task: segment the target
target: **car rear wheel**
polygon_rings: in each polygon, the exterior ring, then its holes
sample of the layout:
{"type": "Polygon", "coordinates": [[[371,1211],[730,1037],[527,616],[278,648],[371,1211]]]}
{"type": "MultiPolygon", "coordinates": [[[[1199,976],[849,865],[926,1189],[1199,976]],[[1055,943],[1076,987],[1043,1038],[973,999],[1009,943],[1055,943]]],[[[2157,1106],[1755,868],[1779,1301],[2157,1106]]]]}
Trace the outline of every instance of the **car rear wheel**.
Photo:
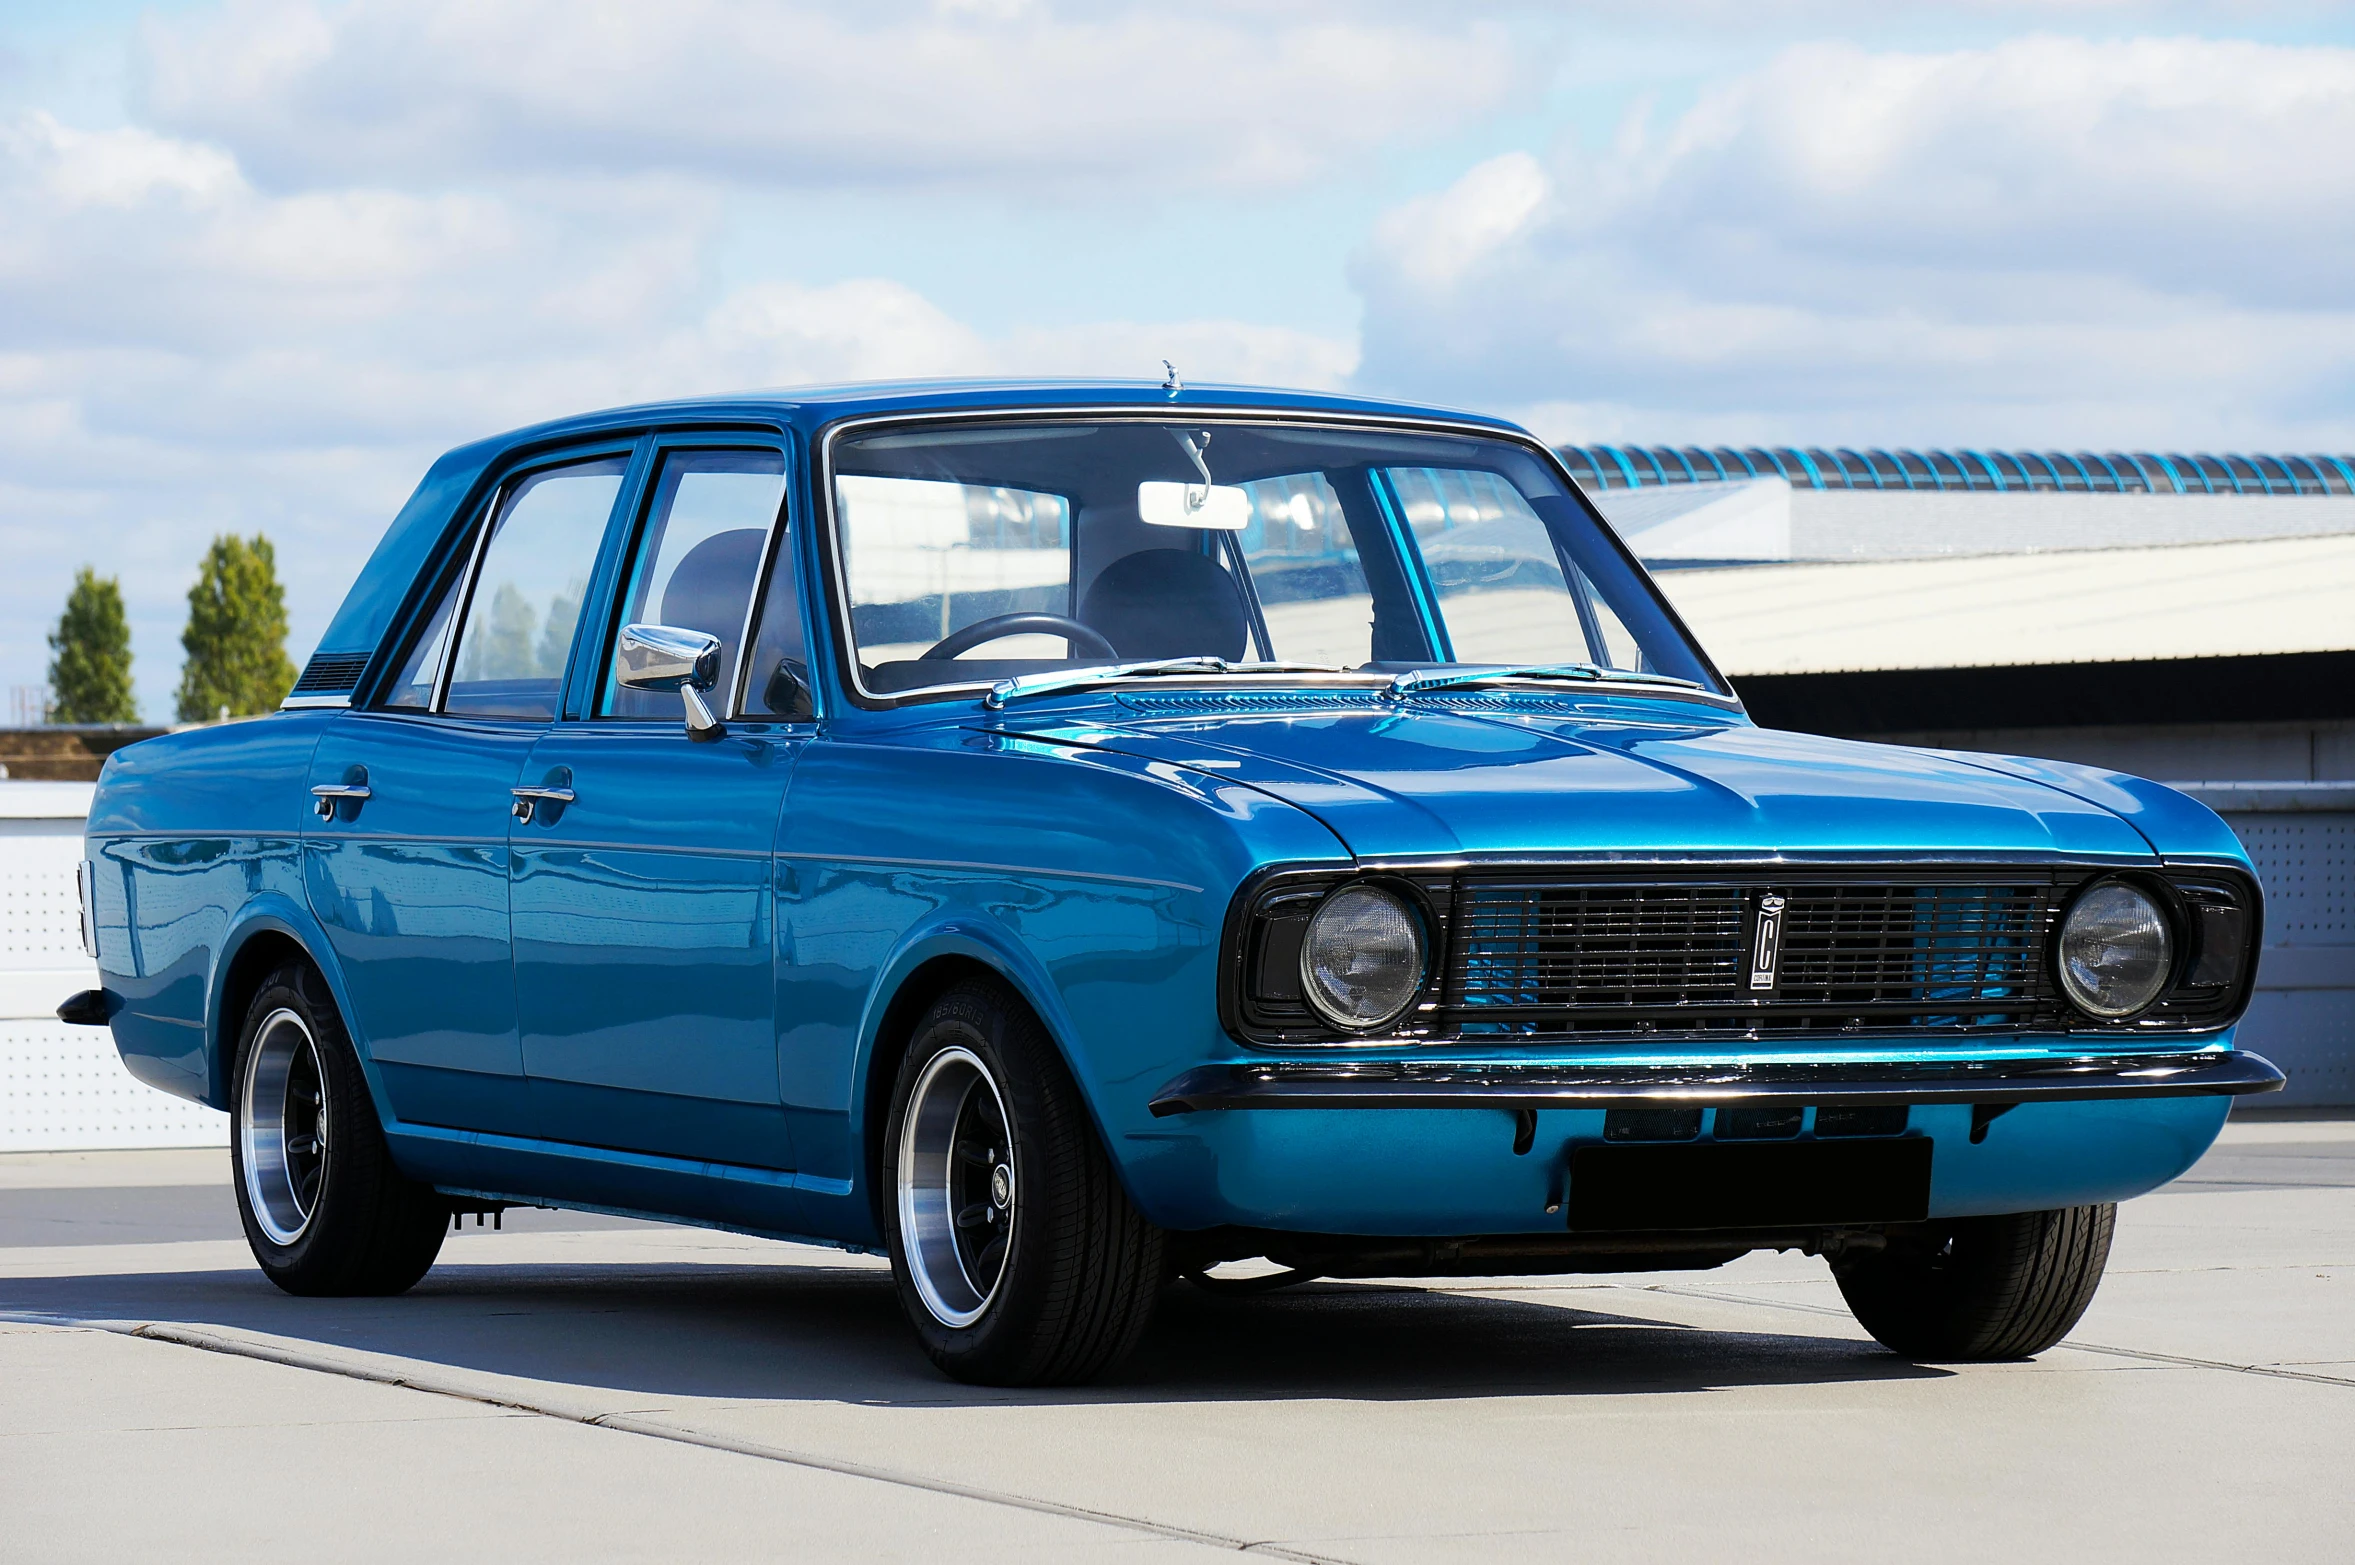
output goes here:
{"type": "Polygon", "coordinates": [[[992,1385],[1070,1384],[1091,1378],[1131,1350],[1146,1329],[1165,1270],[1164,1236],[1127,1199],[1063,1060],[1030,1010],[995,986],[969,982],[945,993],[924,1017],[898,1074],[884,1146],[887,1237],[900,1299],[927,1352],[941,1369],[959,1380],[992,1385]]]}
{"type": "Polygon", "coordinates": [[[423,1276],[436,1257],[449,1221],[449,1205],[430,1188],[407,1179],[394,1167],[352,1046],[322,979],[307,963],[289,963],[269,974],[247,1011],[236,1061],[232,1158],[240,1213],[251,1250],[266,1275],[283,1290],[298,1295],[384,1295],[402,1292],[423,1276]]]}
{"type": "Polygon", "coordinates": [[[1848,1256],[1834,1266],[1839,1285],[1857,1320],[1881,1343],[1904,1357],[1935,1362],[2015,1359],[2037,1354],[2059,1342],[2084,1314],[2099,1284],[2111,1246],[2116,1207],[2107,1204],[1962,1220],[1936,1226],[1916,1242],[1896,1241],[1884,1252],[1848,1256]]]}

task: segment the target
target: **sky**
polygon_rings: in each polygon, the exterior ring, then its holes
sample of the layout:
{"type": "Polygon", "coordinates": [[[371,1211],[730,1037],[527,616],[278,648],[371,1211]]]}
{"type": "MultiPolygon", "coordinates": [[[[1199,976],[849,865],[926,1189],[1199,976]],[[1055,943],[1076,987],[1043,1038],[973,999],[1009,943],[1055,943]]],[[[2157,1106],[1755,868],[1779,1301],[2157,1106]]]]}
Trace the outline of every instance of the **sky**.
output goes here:
{"type": "Polygon", "coordinates": [[[2298,0],[2155,4],[2039,0],[1640,0],[1411,4],[1380,0],[863,0],[859,5],[623,0],[0,0],[0,686],[37,685],[75,568],[121,578],[144,717],[171,718],[188,586],[213,535],[265,533],[277,546],[299,665],[406,493],[441,449],[542,418],[651,398],[813,381],[932,374],[1160,375],[1395,395],[1516,417],[1551,440],[2355,451],[2355,7],[2298,0]]]}

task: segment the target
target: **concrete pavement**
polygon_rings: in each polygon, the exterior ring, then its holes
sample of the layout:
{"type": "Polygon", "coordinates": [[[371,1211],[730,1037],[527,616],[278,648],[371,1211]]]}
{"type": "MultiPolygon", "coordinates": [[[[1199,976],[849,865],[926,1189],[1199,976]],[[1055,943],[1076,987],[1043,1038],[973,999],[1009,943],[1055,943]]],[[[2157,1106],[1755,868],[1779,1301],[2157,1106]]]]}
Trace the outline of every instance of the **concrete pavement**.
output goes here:
{"type": "Polygon", "coordinates": [[[1551,1559],[2177,1559],[2205,1553],[2338,1562],[2355,1556],[2355,1120],[2241,1119],[2184,1182],[2125,1207],[2108,1281],[2072,1340],[2032,1364],[1919,1368],[1882,1353],[1852,1324],[1820,1261],[1759,1255],[1714,1272],[1629,1277],[1322,1284],[1244,1301],[1175,1290],[1142,1354],[1097,1387],[1043,1393],[983,1391],[942,1381],[913,1348],[880,1262],[682,1228],[538,1212],[453,1237],[428,1280],[400,1300],[304,1301],[279,1296],[250,1265],[217,1151],[0,1158],[0,1560],[173,1558],[830,1559],[986,1560],[1206,1556],[1213,1550],[1352,1562],[1551,1559]]]}

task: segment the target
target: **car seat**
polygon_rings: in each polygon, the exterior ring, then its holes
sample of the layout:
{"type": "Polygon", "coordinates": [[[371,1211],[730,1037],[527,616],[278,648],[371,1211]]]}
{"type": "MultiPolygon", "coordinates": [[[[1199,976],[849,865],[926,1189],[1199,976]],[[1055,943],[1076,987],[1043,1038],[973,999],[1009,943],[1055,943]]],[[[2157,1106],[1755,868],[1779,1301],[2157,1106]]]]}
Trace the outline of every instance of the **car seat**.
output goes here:
{"type": "Polygon", "coordinates": [[[1198,552],[1163,548],[1134,552],[1108,565],[1087,589],[1078,618],[1110,640],[1123,659],[1156,659],[1189,656],[1213,656],[1233,660],[1244,657],[1250,622],[1236,580],[1214,560],[1198,552]]]}

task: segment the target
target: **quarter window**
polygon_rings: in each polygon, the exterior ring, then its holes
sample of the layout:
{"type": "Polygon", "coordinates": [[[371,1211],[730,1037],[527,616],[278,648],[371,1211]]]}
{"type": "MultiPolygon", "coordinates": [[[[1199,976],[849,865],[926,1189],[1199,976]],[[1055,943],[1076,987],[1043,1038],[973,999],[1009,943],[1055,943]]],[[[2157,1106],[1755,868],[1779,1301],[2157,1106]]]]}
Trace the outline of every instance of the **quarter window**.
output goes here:
{"type": "Polygon", "coordinates": [[[502,498],[469,600],[443,710],[455,715],[553,719],[592,565],[627,468],[626,458],[612,458],[544,470],[516,482],[502,498]]]}
{"type": "Polygon", "coordinates": [[[431,709],[435,686],[445,661],[453,608],[463,585],[463,572],[459,572],[447,584],[426,629],[409,656],[383,704],[389,708],[422,711],[431,709]]]}

